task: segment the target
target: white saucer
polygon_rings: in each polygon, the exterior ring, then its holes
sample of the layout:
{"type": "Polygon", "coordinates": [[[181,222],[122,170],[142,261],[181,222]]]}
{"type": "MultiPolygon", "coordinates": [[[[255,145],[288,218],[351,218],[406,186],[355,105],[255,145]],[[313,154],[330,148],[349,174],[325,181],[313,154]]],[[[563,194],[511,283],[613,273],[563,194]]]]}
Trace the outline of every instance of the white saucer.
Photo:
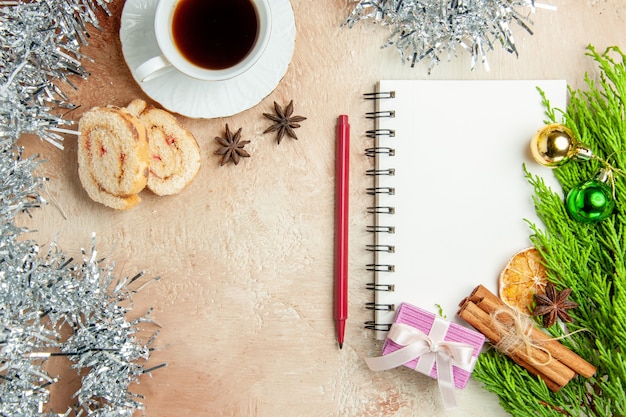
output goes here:
{"type": "Polygon", "coordinates": [[[272,31],[267,49],[256,64],[247,72],[229,80],[221,81],[203,81],[194,79],[174,70],[148,81],[142,82],[136,77],[135,69],[146,60],[160,54],[154,31],[154,17],[158,0],[127,0],[122,11],[120,35],[123,55],[135,79],[145,93],[169,111],[193,118],[210,118],[230,116],[254,106],[275,89],[285,73],[293,55],[296,31],[293,11],[289,0],[270,0],[272,19],[272,31]]]}

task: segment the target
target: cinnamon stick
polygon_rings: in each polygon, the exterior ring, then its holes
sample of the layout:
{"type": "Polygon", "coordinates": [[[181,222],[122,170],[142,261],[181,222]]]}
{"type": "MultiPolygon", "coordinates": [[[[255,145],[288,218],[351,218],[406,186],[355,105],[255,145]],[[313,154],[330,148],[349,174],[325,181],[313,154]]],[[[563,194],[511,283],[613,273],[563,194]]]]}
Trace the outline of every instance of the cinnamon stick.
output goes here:
{"type": "MultiPolygon", "coordinates": [[[[558,360],[580,375],[584,377],[588,378],[594,375],[596,371],[595,367],[565,346],[558,341],[553,339],[537,328],[533,328],[531,338],[542,347],[549,351],[552,357],[558,360]]],[[[478,285],[468,298],[485,311],[490,314],[502,308],[510,308],[498,297],[482,285],[478,285]]]]}
{"type": "MultiPolygon", "coordinates": [[[[510,357],[534,375],[539,375],[544,381],[547,379],[551,381],[548,385],[554,392],[567,384],[576,374],[575,372],[557,360],[551,360],[547,353],[534,347],[530,353],[523,350],[515,351],[510,357]]],[[[502,337],[498,330],[494,328],[491,317],[488,313],[483,310],[470,300],[466,300],[459,310],[458,315],[482,333],[494,344],[499,343],[502,337]]]]}
{"type": "MultiPolygon", "coordinates": [[[[540,372],[536,367],[521,358],[517,354],[513,353],[513,354],[508,355],[513,361],[524,368],[530,373],[534,376],[540,377],[546,384],[551,391],[556,392],[562,387],[555,382],[551,380],[540,372]]],[[[471,314],[464,309],[461,303],[462,311],[458,314],[463,317],[467,322],[467,320],[471,314]]],[[[494,335],[490,333],[491,337],[495,337],[494,335]]],[[[489,340],[489,336],[485,335],[486,336],[489,340]]],[[[484,330],[488,332],[485,328],[484,330]]]]}

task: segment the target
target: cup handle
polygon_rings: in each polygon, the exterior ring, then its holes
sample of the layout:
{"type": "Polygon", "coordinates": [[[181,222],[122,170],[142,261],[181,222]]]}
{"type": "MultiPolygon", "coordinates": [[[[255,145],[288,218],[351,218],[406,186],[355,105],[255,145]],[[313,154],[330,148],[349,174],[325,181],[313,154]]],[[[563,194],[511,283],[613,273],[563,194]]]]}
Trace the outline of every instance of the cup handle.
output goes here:
{"type": "Polygon", "coordinates": [[[164,55],[160,55],[149,59],[140,65],[136,68],[135,73],[136,77],[142,82],[150,80],[159,76],[163,74],[168,70],[172,68],[171,63],[166,59],[164,55]]]}

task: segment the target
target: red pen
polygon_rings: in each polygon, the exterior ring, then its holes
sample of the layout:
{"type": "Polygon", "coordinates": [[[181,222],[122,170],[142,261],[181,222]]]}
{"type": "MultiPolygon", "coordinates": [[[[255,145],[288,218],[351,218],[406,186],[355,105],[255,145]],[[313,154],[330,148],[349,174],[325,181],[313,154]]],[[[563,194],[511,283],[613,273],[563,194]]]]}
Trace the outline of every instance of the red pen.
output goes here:
{"type": "Polygon", "coordinates": [[[347,115],[340,115],[337,122],[336,133],[336,190],[335,259],[335,288],[334,313],[337,329],[337,338],[340,350],[343,347],[346,321],[348,316],[348,227],[349,205],[349,168],[350,146],[350,128],[347,115]]]}

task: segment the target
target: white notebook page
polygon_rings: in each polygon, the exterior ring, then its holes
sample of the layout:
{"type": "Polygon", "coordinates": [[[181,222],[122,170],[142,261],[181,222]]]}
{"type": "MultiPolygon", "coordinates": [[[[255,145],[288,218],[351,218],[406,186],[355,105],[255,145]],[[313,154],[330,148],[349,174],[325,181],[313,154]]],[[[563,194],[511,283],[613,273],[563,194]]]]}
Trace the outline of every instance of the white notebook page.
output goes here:
{"type": "MultiPolygon", "coordinates": [[[[498,276],[510,258],[521,249],[531,246],[529,238],[531,231],[524,218],[539,224],[532,201],[533,189],[524,176],[523,163],[533,173],[541,175],[554,190],[561,190],[550,169],[538,165],[532,158],[529,151],[530,139],[547,118],[537,87],[543,90],[553,107],[565,109],[567,92],[566,81],[527,80],[521,81],[379,81],[378,92],[395,91],[395,98],[377,100],[377,110],[395,110],[395,118],[378,118],[377,128],[395,130],[395,137],[378,136],[377,146],[395,149],[395,156],[377,155],[377,169],[394,168],[395,176],[376,176],[377,187],[393,187],[394,195],[378,194],[376,206],[394,206],[395,214],[376,214],[377,226],[392,226],[395,233],[376,233],[377,244],[395,246],[394,253],[376,252],[376,265],[393,265],[393,272],[375,272],[377,284],[393,284],[395,291],[375,291],[376,304],[392,304],[396,307],[402,302],[410,303],[455,321],[459,302],[481,283],[496,294],[498,276]]],[[[376,323],[392,323],[395,310],[375,312],[376,323]]],[[[378,332],[377,337],[383,338],[386,332],[378,332]]]]}

